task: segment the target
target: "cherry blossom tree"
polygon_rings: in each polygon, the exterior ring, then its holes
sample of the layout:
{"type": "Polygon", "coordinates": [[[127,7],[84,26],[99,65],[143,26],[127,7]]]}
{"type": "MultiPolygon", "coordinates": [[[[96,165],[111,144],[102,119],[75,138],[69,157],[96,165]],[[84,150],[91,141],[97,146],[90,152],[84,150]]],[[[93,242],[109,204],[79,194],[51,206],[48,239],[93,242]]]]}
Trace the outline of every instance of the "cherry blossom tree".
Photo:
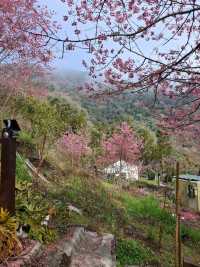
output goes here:
{"type": "Polygon", "coordinates": [[[29,32],[34,32],[40,34],[46,34],[51,33],[56,31],[56,24],[51,21],[51,14],[46,8],[38,6],[38,1],[34,0],[1,0],[0,7],[0,63],[9,64],[14,63],[25,62],[29,64],[34,63],[44,63],[48,62],[52,55],[47,42],[47,39],[41,36],[33,35],[29,32]]]}
{"type": "Polygon", "coordinates": [[[60,150],[66,155],[70,157],[72,167],[76,161],[77,165],[78,164],[84,156],[90,155],[91,151],[91,150],[88,144],[89,142],[89,141],[84,134],[78,134],[70,132],[68,132],[63,135],[63,136],[58,142],[60,150]]]}
{"type": "Polygon", "coordinates": [[[51,44],[49,40],[45,37],[30,34],[30,32],[49,34],[53,32],[55,33],[58,27],[55,22],[52,21],[52,13],[48,11],[46,7],[40,7],[37,0],[1,0],[0,3],[0,100],[1,109],[0,110],[1,116],[4,116],[5,111],[9,104],[10,99],[16,95],[19,91],[24,91],[28,88],[29,92],[34,87],[33,82],[33,77],[37,77],[37,75],[43,73],[42,67],[48,63],[53,56],[50,48],[51,44]]]}
{"type": "Polygon", "coordinates": [[[102,146],[103,154],[99,160],[100,164],[106,164],[113,163],[117,161],[124,161],[129,163],[133,163],[139,160],[141,148],[142,148],[142,143],[136,136],[134,132],[126,122],[123,122],[115,131],[112,135],[112,136],[102,141],[102,146]]]}
{"type": "Polygon", "coordinates": [[[66,13],[63,19],[69,34],[64,37],[58,37],[52,33],[34,33],[37,35],[61,43],[62,53],[80,48],[88,51],[91,57],[89,62],[83,61],[84,66],[88,69],[90,73],[94,78],[104,70],[104,81],[110,83],[109,90],[105,90],[106,86],[102,82],[102,88],[98,82],[98,87],[92,86],[88,86],[88,90],[95,91],[97,88],[99,94],[115,94],[125,90],[143,91],[150,90],[154,93],[154,105],[162,100],[164,94],[171,99],[171,107],[167,112],[169,122],[180,126],[184,120],[184,125],[193,122],[198,122],[200,119],[200,115],[198,111],[200,104],[200,93],[198,88],[200,83],[199,61],[200,41],[199,35],[200,17],[200,4],[198,0],[183,0],[179,1],[163,0],[96,0],[92,1],[80,0],[61,0],[66,8],[66,13]]]}
{"type": "Polygon", "coordinates": [[[60,0],[66,8],[66,13],[63,19],[69,34],[57,36],[55,23],[50,21],[50,15],[47,9],[38,7],[37,0],[2,0],[0,6],[0,28],[0,62],[16,62],[20,61],[39,62],[47,62],[51,57],[51,52],[49,48],[49,44],[55,45],[57,42],[61,44],[63,56],[64,52],[82,48],[91,55],[89,62],[83,61],[84,66],[88,69],[92,77],[96,78],[104,72],[104,82],[110,84],[109,88],[103,83],[87,87],[93,92],[97,89],[99,94],[115,94],[127,90],[142,91],[151,90],[154,94],[154,104],[161,102],[164,95],[171,100],[170,105],[166,111],[167,118],[166,123],[181,127],[200,121],[200,115],[198,111],[200,106],[199,76],[199,61],[200,41],[199,37],[200,15],[200,4],[198,0],[183,0],[179,1],[161,0],[102,0],[89,1],[83,0],[60,0]]]}

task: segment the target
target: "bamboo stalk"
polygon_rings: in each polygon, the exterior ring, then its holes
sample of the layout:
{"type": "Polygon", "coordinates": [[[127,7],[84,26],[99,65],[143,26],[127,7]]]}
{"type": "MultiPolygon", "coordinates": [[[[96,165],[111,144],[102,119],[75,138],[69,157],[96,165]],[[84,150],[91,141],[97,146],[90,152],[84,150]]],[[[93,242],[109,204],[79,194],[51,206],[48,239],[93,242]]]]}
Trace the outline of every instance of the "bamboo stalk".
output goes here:
{"type": "Polygon", "coordinates": [[[176,246],[175,251],[176,252],[175,259],[175,266],[178,267],[182,267],[182,261],[181,244],[181,240],[180,223],[180,198],[179,181],[179,173],[180,167],[179,162],[177,162],[176,167],[176,237],[175,242],[176,246]]]}

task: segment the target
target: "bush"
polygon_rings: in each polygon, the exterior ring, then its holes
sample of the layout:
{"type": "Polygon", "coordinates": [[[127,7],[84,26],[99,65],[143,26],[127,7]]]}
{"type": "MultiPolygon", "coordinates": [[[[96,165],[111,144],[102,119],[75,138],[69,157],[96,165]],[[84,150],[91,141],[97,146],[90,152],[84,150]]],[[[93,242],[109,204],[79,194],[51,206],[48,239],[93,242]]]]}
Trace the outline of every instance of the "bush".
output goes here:
{"type": "Polygon", "coordinates": [[[184,225],[181,225],[181,237],[183,241],[187,240],[192,241],[192,242],[197,248],[200,244],[200,230],[194,229],[184,225]]]}
{"type": "Polygon", "coordinates": [[[135,264],[140,265],[151,264],[153,261],[155,264],[155,256],[153,252],[152,252],[150,248],[145,247],[139,242],[135,240],[133,240],[119,239],[117,242],[116,255],[117,253],[117,260],[120,265],[120,266],[129,265],[135,265],[135,264]]]}
{"type": "Polygon", "coordinates": [[[0,262],[1,262],[5,261],[8,257],[20,255],[18,254],[20,253],[22,248],[21,244],[16,235],[16,220],[12,217],[11,217],[7,211],[0,208],[0,262]]]}
{"type": "Polygon", "coordinates": [[[48,214],[49,208],[53,206],[49,199],[47,199],[47,193],[42,191],[42,187],[38,188],[37,186],[35,189],[32,183],[25,181],[21,181],[17,183],[16,206],[16,214],[17,218],[20,223],[30,225],[29,237],[33,239],[38,240],[41,242],[47,243],[55,240],[57,235],[56,231],[45,226],[42,226],[41,223],[48,214]]]}

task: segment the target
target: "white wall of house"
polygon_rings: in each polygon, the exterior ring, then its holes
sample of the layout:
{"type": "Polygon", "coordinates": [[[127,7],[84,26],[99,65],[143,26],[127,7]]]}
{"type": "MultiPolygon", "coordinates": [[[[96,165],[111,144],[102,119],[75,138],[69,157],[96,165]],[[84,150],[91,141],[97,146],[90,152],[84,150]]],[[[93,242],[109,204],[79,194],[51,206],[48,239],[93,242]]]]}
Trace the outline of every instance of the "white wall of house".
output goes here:
{"type": "Polygon", "coordinates": [[[108,175],[112,174],[117,177],[121,176],[120,175],[125,177],[128,180],[138,180],[139,178],[139,173],[138,166],[136,165],[130,164],[124,161],[118,161],[113,164],[108,166],[108,167],[104,169],[104,173],[108,175]]]}

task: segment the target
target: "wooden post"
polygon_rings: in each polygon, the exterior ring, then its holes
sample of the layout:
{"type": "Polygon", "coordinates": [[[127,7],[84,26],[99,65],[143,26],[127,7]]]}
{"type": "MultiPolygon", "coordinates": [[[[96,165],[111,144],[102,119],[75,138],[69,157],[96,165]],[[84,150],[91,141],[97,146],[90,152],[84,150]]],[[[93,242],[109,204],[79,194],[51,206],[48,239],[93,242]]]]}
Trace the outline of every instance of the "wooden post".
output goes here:
{"type": "Polygon", "coordinates": [[[1,171],[0,192],[0,207],[4,207],[3,208],[8,210],[11,215],[15,212],[15,182],[16,162],[16,139],[10,136],[4,136],[4,133],[2,136],[1,143],[2,146],[1,151],[1,171]]]}
{"type": "Polygon", "coordinates": [[[175,266],[178,267],[182,267],[182,261],[181,244],[181,240],[180,223],[180,200],[179,183],[179,171],[180,167],[179,166],[179,162],[177,162],[176,167],[176,235],[175,242],[176,246],[175,251],[176,252],[175,259],[175,266]]]}

